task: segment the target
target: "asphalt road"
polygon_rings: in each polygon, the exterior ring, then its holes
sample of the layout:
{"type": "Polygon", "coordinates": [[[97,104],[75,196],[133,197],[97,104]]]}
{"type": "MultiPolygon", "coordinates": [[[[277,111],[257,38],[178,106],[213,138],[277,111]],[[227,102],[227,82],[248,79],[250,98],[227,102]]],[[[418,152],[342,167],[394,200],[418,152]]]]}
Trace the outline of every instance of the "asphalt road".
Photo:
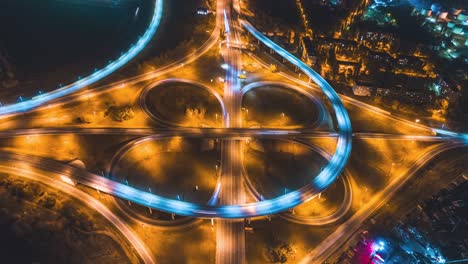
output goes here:
{"type": "Polygon", "coordinates": [[[364,221],[370,217],[373,213],[381,207],[398,191],[410,180],[412,176],[435,157],[440,154],[451,149],[457,148],[465,146],[464,143],[456,143],[449,142],[445,143],[442,143],[432,147],[423,154],[418,160],[414,161],[408,169],[390,182],[385,189],[376,195],[349,219],[340,226],[321,243],[310,252],[300,263],[322,263],[333,253],[343,246],[350,236],[358,230],[364,221]]]}
{"type": "Polygon", "coordinates": [[[29,100],[10,105],[0,106],[0,116],[3,116],[27,111],[45,104],[49,102],[80,90],[108,76],[119,69],[130,61],[144,49],[153,37],[159,27],[162,18],[163,8],[163,0],[155,0],[154,10],[152,19],[147,29],[143,35],[128,51],[124,53],[117,59],[111,62],[105,67],[84,78],[80,79],[74,83],[47,93],[36,96],[29,100]]]}
{"type": "MultiPolygon", "coordinates": [[[[243,231],[243,217],[278,213],[306,201],[329,186],[343,170],[349,156],[352,138],[373,138],[442,141],[446,142],[430,150],[411,166],[405,174],[391,182],[382,193],[374,197],[373,201],[355,214],[332,234],[320,245],[314,249],[304,262],[320,262],[343,244],[343,239],[352,234],[361,224],[367,218],[401,188],[411,176],[435,156],[450,149],[463,146],[468,140],[468,135],[423,126],[395,116],[387,112],[345,96],[339,97],[328,83],[306,65],[267,38],[246,21],[238,19],[238,1],[218,0],[217,27],[208,41],[194,53],[157,71],[125,80],[114,84],[101,87],[91,92],[85,92],[69,95],[105,77],[130,60],[144,47],[159,26],[160,14],[162,10],[162,0],[156,0],[155,15],[149,29],[138,43],[117,61],[110,64],[105,68],[69,86],[18,104],[0,107],[0,118],[12,117],[15,113],[26,111],[43,105],[55,100],[55,105],[65,104],[82,96],[90,96],[112,89],[117,89],[128,82],[135,83],[150,79],[183,66],[187,63],[196,59],[210,49],[217,42],[220,25],[226,27],[227,47],[224,57],[228,65],[224,98],[226,110],[224,129],[191,129],[173,129],[166,131],[147,129],[89,129],[67,128],[21,130],[0,132],[0,137],[24,135],[31,133],[44,134],[77,133],[89,134],[98,133],[130,133],[163,136],[189,135],[223,137],[232,137],[223,141],[223,166],[219,184],[219,205],[215,205],[216,200],[205,206],[166,199],[112,181],[47,159],[11,153],[0,153],[0,159],[13,170],[21,164],[27,165],[23,172],[41,170],[51,172],[60,177],[64,175],[70,179],[96,189],[149,207],[182,215],[212,218],[236,218],[241,220],[217,221],[219,250],[217,257],[218,263],[243,263],[245,259],[243,231]],[[256,38],[302,70],[315,82],[317,86],[306,85],[315,89],[320,88],[331,101],[338,123],[339,133],[325,133],[290,130],[249,130],[241,129],[241,104],[242,92],[238,76],[241,65],[241,55],[238,48],[234,48],[240,41],[239,32],[241,25],[256,38]],[[329,163],[310,185],[275,199],[245,205],[245,193],[243,189],[241,163],[241,139],[252,136],[269,136],[288,137],[293,136],[312,136],[337,137],[337,148],[329,163]],[[350,120],[341,100],[346,101],[358,106],[393,119],[428,131],[430,135],[403,135],[360,133],[352,133],[350,120]]],[[[129,232],[128,239],[139,249],[140,254],[147,263],[153,261],[141,244],[129,232]]],[[[297,82],[304,82],[287,75],[283,76],[297,82]]],[[[61,187],[65,184],[54,181],[50,183],[61,187]]],[[[128,227],[123,224],[120,228],[126,232],[128,227]]],[[[95,207],[92,201],[88,201],[90,206],[95,207]]],[[[76,189],[69,184],[67,188],[76,189]]]]}
{"type": "MultiPolygon", "coordinates": [[[[232,0],[220,1],[223,2],[223,10],[225,29],[226,43],[225,48],[223,53],[224,61],[227,66],[224,91],[224,99],[227,111],[224,120],[224,126],[227,128],[240,128],[242,123],[241,116],[241,101],[242,97],[241,86],[239,78],[240,69],[242,64],[240,50],[231,46],[231,43],[240,43],[238,30],[239,26],[234,18],[235,12],[232,0]]],[[[241,169],[242,157],[241,141],[234,139],[226,139],[222,141],[222,160],[221,176],[220,204],[231,205],[245,204],[246,200],[241,169]]],[[[240,264],[245,263],[245,243],[244,220],[240,219],[218,220],[216,225],[217,229],[216,242],[216,264],[240,264]]]]}
{"type": "Polygon", "coordinates": [[[54,172],[49,169],[43,170],[32,166],[27,158],[22,160],[18,159],[5,159],[0,156],[0,171],[8,173],[32,180],[37,181],[57,189],[79,200],[102,215],[113,225],[117,228],[132,245],[140,256],[144,263],[156,263],[152,253],[150,251],[129,226],[103,204],[98,200],[88,194],[73,186],[64,182],[61,178],[65,175],[55,172],[54,172]]]}

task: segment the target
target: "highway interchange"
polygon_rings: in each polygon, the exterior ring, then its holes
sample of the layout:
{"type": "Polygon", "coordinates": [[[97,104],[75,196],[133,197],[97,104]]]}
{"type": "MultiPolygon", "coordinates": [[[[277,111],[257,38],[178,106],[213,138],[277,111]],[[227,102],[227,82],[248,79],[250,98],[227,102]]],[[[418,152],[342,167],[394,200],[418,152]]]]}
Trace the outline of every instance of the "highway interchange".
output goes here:
{"type": "MultiPolygon", "coordinates": [[[[216,26],[208,40],[193,53],[158,70],[98,88],[79,92],[84,88],[107,76],[133,59],[150,42],[159,26],[163,11],[163,0],[156,0],[153,18],[146,32],[130,50],[103,69],[70,85],[23,102],[0,107],[0,120],[14,119],[26,111],[40,111],[47,107],[60,106],[84,96],[90,97],[119,88],[122,84],[139,83],[145,80],[152,80],[168,72],[181,68],[202,56],[218,43],[220,29],[224,29],[226,38],[223,58],[227,66],[223,96],[210,89],[223,108],[224,128],[188,128],[166,123],[167,129],[143,128],[84,128],[70,127],[17,129],[0,131],[0,138],[9,138],[27,135],[49,135],[72,134],[99,135],[132,135],[140,137],[122,147],[110,163],[109,172],[122,155],[144,141],[173,137],[222,138],[221,176],[210,200],[205,204],[196,204],[159,196],[112,180],[62,163],[39,157],[16,153],[0,152],[0,170],[45,183],[79,199],[105,216],[133,245],[145,263],[157,262],[144,243],[133,233],[132,229],[96,199],[68,183],[67,179],[107,194],[151,208],[184,216],[207,218],[216,218],[217,242],[216,263],[245,263],[244,218],[267,216],[280,213],[282,217],[292,222],[317,226],[334,223],[341,219],[348,213],[352,198],[349,176],[345,168],[351,152],[353,139],[375,139],[441,142],[430,149],[410,166],[402,177],[395,179],[370,203],[353,215],[342,224],[304,259],[302,263],[320,263],[343,243],[346,234],[351,235],[355,229],[404,185],[405,181],[436,156],[450,149],[463,147],[468,140],[468,135],[424,126],[393,115],[387,112],[345,96],[338,95],[327,81],[301,61],[267,38],[242,17],[240,5],[236,0],[217,0],[216,26]],[[299,91],[314,101],[313,91],[319,89],[325,94],[332,106],[338,132],[323,132],[312,128],[304,129],[280,129],[242,128],[241,104],[243,95],[251,89],[272,83],[268,82],[254,83],[243,87],[238,77],[242,66],[242,51],[235,45],[242,42],[244,34],[249,34],[296,66],[312,80],[314,84],[307,83],[285,73],[279,73],[299,86],[287,86],[299,91]],[[336,138],[336,150],[332,155],[317,147],[314,148],[330,161],[317,176],[313,176],[309,185],[269,200],[263,199],[248,182],[242,163],[242,141],[252,138],[271,138],[301,142],[301,138],[315,138],[336,138]],[[352,132],[350,119],[343,102],[351,103],[372,112],[426,131],[424,135],[352,132]],[[312,199],[325,190],[343,174],[346,190],[342,206],[332,215],[321,218],[307,218],[295,216],[285,211],[312,199]],[[246,194],[252,192],[258,201],[246,203],[246,194]]],[[[321,111],[320,123],[328,119],[325,111],[321,111]]],[[[175,80],[157,80],[154,85],[175,80]]]]}

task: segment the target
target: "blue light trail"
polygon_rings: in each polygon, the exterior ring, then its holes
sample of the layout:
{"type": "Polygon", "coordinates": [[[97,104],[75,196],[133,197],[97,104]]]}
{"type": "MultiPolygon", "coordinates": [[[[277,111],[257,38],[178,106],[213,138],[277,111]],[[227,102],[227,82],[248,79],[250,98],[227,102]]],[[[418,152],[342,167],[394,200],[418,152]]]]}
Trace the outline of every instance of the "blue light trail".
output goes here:
{"type": "Polygon", "coordinates": [[[268,39],[246,22],[242,20],[242,25],[255,37],[289,61],[297,66],[319,85],[332,103],[338,122],[340,133],[338,137],[337,148],[329,163],[311,183],[301,189],[287,193],[281,196],[271,199],[258,202],[239,205],[227,205],[215,206],[211,200],[208,205],[198,205],[196,204],[163,197],[136,189],[120,183],[103,178],[98,181],[100,181],[101,191],[110,193],[121,198],[126,199],[144,206],[180,215],[213,218],[241,218],[265,215],[269,215],[281,212],[298,205],[308,200],[324,190],[333,183],[343,170],[350,155],[352,135],[351,128],[351,123],[346,110],[337,94],[329,84],[318,74],[301,61],[268,39]]]}
{"type": "Polygon", "coordinates": [[[110,62],[107,66],[100,70],[96,71],[92,74],[73,83],[53,91],[36,96],[29,100],[20,102],[15,104],[0,106],[0,116],[3,115],[11,114],[28,111],[29,110],[40,106],[46,103],[77,91],[98,81],[111,74],[129,62],[145,48],[154,35],[160,25],[163,9],[163,0],[155,0],[155,4],[153,16],[149,26],[142,37],[125,53],[120,56],[117,60],[110,62]]]}

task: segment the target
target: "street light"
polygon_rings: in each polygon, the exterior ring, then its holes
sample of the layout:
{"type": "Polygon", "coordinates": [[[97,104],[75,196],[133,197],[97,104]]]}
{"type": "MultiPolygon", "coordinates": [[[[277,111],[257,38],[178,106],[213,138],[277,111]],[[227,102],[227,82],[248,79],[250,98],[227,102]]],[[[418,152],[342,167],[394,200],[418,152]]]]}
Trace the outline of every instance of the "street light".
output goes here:
{"type": "Polygon", "coordinates": [[[390,177],[392,173],[393,167],[397,164],[394,162],[391,163],[391,168],[389,170],[387,177],[390,177]]]}

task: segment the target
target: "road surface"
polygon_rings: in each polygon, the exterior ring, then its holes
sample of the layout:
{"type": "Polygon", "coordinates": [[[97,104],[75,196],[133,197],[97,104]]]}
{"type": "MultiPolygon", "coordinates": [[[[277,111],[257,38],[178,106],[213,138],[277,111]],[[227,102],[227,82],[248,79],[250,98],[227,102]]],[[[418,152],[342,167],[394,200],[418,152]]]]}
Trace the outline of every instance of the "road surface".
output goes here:
{"type": "Polygon", "coordinates": [[[370,202],[366,203],[364,207],[359,209],[353,216],[340,226],[321,243],[310,252],[300,263],[322,263],[334,252],[339,249],[352,234],[358,230],[362,223],[368,218],[400,189],[416,172],[438,155],[448,150],[466,146],[461,142],[456,143],[448,142],[434,146],[423,154],[418,160],[414,161],[406,171],[393,179],[384,190],[373,196],[370,202]]]}
{"type": "Polygon", "coordinates": [[[79,200],[102,215],[122,233],[126,239],[130,242],[137,252],[144,263],[156,263],[151,252],[138,237],[130,227],[98,200],[88,194],[73,186],[64,182],[61,178],[64,174],[59,174],[50,169],[42,170],[30,166],[29,160],[26,158],[22,160],[20,159],[4,159],[0,157],[0,171],[37,181],[57,189],[79,200]]]}
{"type": "MultiPolygon", "coordinates": [[[[218,243],[216,257],[218,263],[243,263],[245,259],[245,244],[242,218],[279,213],[309,200],[332,184],[343,171],[350,154],[352,138],[363,139],[371,138],[380,139],[440,141],[445,143],[428,151],[404,174],[396,179],[379,194],[366,207],[359,211],[333,233],[303,261],[308,262],[320,262],[341,245],[343,240],[402,186],[410,176],[435,156],[449,149],[462,146],[468,142],[468,135],[429,127],[414,123],[377,108],[345,96],[339,96],[325,80],[301,61],[274,43],[258,31],[248,22],[239,18],[239,2],[234,0],[219,0],[217,7],[217,22],[216,27],[209,40],[194,53],[157,71],[127,79],[120,82],[98,88],[94,91],[69,95],[107,76],[133,58],[149,41],[159,25],[162,9],[162,0],[156,0],[154,16],[148,30],[138,43],[120,58],[103,69],[71,85],[18,104],[0,107],[0,118],[10,117],[15,114],[39,107],[53,100],[58,105],[113,89],[117,89],[129,83],[135,83],[150,79],[182,67],[187,63],[193,61],[209,50],[217,42],[219,30],[223,24],[226,32],[226,46],[224,58],[227,65],[225,90],[223,99],[225,110],[224,117],[225,127],[220,129],[182,128],[173,127],[166,130],[146,128],[133,129],[97,128],[92,129],[74,128],[57,128],[4,131],[0,132],[0,137],[11,137],[20,135],[73,133],[78,134],[130,134],[148,136],[138,140],[146,140],[175,136],[224,138],[222,146],[222,173],[212,199],[205,206],[163,198],[57,162],[37,157],[12,153],[0,153],[0,161],[12,171],[26,165],[22,172],[30,171],[31,174],[38,170],[50,172],[59,177],[64,177],[98,190],[148,207],[181,215],[209,218],[241,219],[217,221],[217,237],[218,243]],[[316,87],[280,72],[284,77],[314,89],[320,89],[330,100],[337,120],[338,132],[320,132],[311,130],[253,129],[241,128],[241,101],[243,93],[238,75],[242,66],[240,50],[236,48],[241,42],[239,34],[241,27],[245,28],[249,33],[303,71],[316,85],[316,87]],[[307,186],[276,198],[246,204],[243,187],[241,162],[242,158],[241,140],[249,137],[274,137],[280,139],[293,139],[297,137],[337,137],[337,147],[328,164],[318,176],[307,186]],[[364,133],[352,133],[350,121],[342,101],[348,102],[376,113],[427,131],[429,135],[407,135],[364,133]]],[[[136,238],[131,236],[131,232],[114,219],[132,243],[146,262],[152,262],[150,255],[136,238]]],[[[62,188],[64,183],[49,180],[50,184],[62,188]]],[[[136,146],[138,141],[131,142],[130,147],[136,146]]],[[[67,185],[67,191],[75,187],[67,185]]],[[[39,175],[34,175],[35,179],[40,179],[39,175]]]]}
{"type": "Polygon", "coordinates": [[[123,53],[120,57],[103,68],[84,78],[80,79],[74,83],[50,92],[36,96],[29,100],[10,105],[0,106],[0,116],[8,115],[27,111],[40,106],[58,98],[71,94],[103,79],[122,67],[130,61],[144,49],[153,37],[159,26],[162,18],[164,0],[155,0],[153,16],[147,29],[143,35],[127,52],[123,53]]]}
{"type": "MultiPolygon", "coordinates": [[[[227,111],[224,117],[224,126],[227,128],[240,128],[242,123],[241,116],[241,101],[242,97],[241,86],[239,76],[242,65],[240,50],[231,46],[235,43],[240,43],[239,33],[238,32],[239,26],[234,18],[236,14],[232,6],[233,4],[232,0],[219,1],[223,3],[223,10],[225,29],[226,44],[223,52],[224,62],[227,66],[224,91],[224,99],[227,111]]],[[[226,139],[222,141],[221,176],[220,204],[225,205],[232,205],[245,204],[246,200],[242,175],[242,142],[237,139],[226,139]]],[[[240,264],[245,263],[245,241],[244,219],[221,220],[216,221],[216,264],[240,264]]]]}

